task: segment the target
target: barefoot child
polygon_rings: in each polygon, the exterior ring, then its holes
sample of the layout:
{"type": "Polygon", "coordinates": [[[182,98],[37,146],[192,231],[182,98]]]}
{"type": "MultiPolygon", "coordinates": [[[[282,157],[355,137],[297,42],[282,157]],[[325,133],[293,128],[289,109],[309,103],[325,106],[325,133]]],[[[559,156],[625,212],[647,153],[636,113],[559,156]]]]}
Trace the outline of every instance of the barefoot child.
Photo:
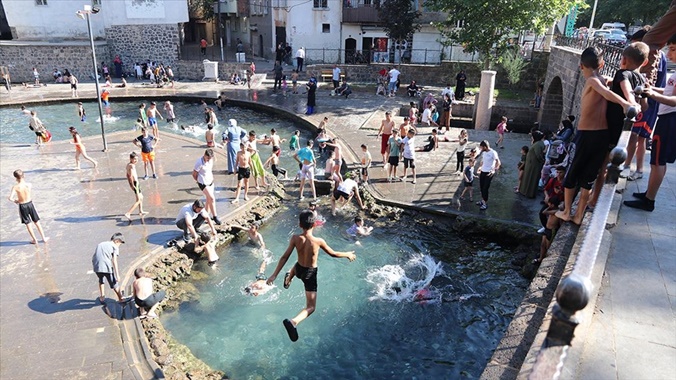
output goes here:
{"type": "Polygon", "coordinates": [[[129,162],[126,167],[126,175],[130,186],[135,196],[135,202],[124,216],[131,222],[131,214],[138,206],[140,218],[143,218],[148,212],[143,211],[143,195],[141,194],[140,185],[138,179],[137,171],[135,166],[138,161],[138,157],[136,152],[132,152],[129,157],[129,162]]]}
{"type": "Polygon", "coordinates": [[[323,239],[314,237],[313,232],[315,220],[314,214],[308,210],[300,212],[299,219],[299,226],[304,230],[301,234],[293,235],[286,250],[282,256],[274,272],[267,280],[267,285],[272,285],[277,276],[284,266],[295,248],[298,258],[298,260],[293,269],[293,274],[289,273],[286,277],[284,283],[285,289],[289,285],[293,276],[298,277],[305,285],[306,305],[297,316],[290,320],[285,318],[283,324],[291,340],[295,342],[298,338],[297,325],[313,313],[316,307],[317,293],[317,265],[319,249],[321,249],[331,256],[341,258],[346,258],[350,261],[354,261],[356,258],[354,251],[348,252],[342,252],[334,251],[323,239]]]}
{"type": "Polygon", "coordinates": [[[157,318],[155,311],[159,305],[160,302],[164,299],[166,294],[163,289],[153,294],[153,286],[152,279],[146,276],[146,271],[142,268],[137,268],[134,272],[135,280],[133,283],[133,294],[135,298],[135,302],[140,311],[140,319],[149,318],[157,318]]]}
{"type": "Polygon", "coordinates": [[[267,277],[265,276],[265,272],[267,264],[266,260],[263,260],[260,265],[258,271],[257,275],[255,277],[255,281],[246,287],[244,289],[245,294],[255,296],[262,295],[266,293],[274,287],[266,283],[267,277]]]}
{"type": "Polygon", "coordinates": [[[362,182],[368,182],[369,176],[368,170],[371,166],[372,162],[372,157],[366,145],[362,143],[361,148],[362,152],[361,163],[361,170],[362,182]]]}
{"type": "Polygon", "coordinates": [[[469,198],[470,202],[472,201],[473,193],[474,170],[475,160],[474,158],[470,158],[467,165],[464,169],[463,174],[463,178],[464,188],[459,198],[460,200],[464,200],[465,193],[469,191],[469,198]]]}
{"type": "Polygon", "coordinates": [[[213,267],[219,259],[215,249],[215,240],[206,232],[200,232],[199,236],[195,243],[194,253],[201,253],[206,251],[208,263],[209,267],[213,267]]]}
{"type": "Polygon", "coordinates": [[[506,116],[502,116],[501,121],[496,127],[496,131],[498,135],[498,139],[495,145],[496,145],[497,148],[498,146],[502,149],[504,149],[504,145],[503,143],[504,137],[504,133],[509,132],[507,128],[507,118],[506,116]]]}
{"type": "Polygon", "coordinates": [[[589,47],[581,53],[581,71],[586,80],[581,99],[581,112],[575,144],[576,153],[566,175],[564,182],[564,210],[556,212],[555,216],[564,221],[571,221],[577,225],[581,224],[588,201],[592,186],[598,174],[600,168],[605,158],[608,154],[609,138],[608,127],[605,115],[608,101],[615,102],[621,105],[626,110],[631,104],[610,90],[605,85],[606,81],[598,71],[604,64],[600,51],[594,47],[589,47]],[[578,185],[580,189],[580,198],[575,216],[571,216],[571,209],[578,185]]]}
{"type": "Polygon", "coordinates": [[[428,139],[428,143],[422,147],[418,147],[415,151],[420,152],[429,152],[437,149],[438,147],[438,136],[437,131],[438,130],[434,129],[432,130],[432,134],[428,139]]]}
{"type": "Polygon", "coordinates": [[[78,102],[78,106],[77,107],[78,111],[78,115],[80,119],[81,122],[85,122],[86,120],[86,112],[83,106],[82,102],[78,102]]]}
{"type": "Polygon", "coordinates": [[[407,133],[407,135],[402,141],[403,152],[404,170],[402,181],[406,181],[407,174],[407,170],[410,166],[413,176],[412,184],[416,184],[415,155],[415,131],[412,127],[407,133]]]}
{"type": "Polygon", "coordinates": [[[279,157],[277,154],[281,149],[277,146],[273,146],[272,152],[270,157],[268,158],[264,164],[264,168],[271,168],[273,174],[277,179],[280,174],[284,176],[283,180],[288,180],[287,170],[279,166],[279,157]]]}
{"type": "Polygon", "coordinates": [[[397,174],[397,169],[399,162],[401,154],[401,140],[398,129],[393,129],[392,135],[390,137],[388,141],[388,165],[389,163],[388,172],[388,182],[395,181],[393,180],[398,179],[397,174]]]}
{"type": "Polygon", "coordinates": [[[230,202],[234,204],[239,203],[239,199],[240,191],[243,184],[244,187],[244,200],[248,202],[249,180],[251,173],[251,155],[247,149],[245,144],[242,141],[240,144],[240,150],[237,154],[236,158],[237,166],[237,187],[234,199],[230,202]]]}
{"type": "Polygon", "coordinates": [[[45,235],[41,226],[39,216],[33,205],[31,195],[32,185],[24,181],[24,174],[22,170],[18,169],[13,172],[13,174],[17,183],[12,188],[8,199],[13,202],[19,205],[19,210],[21,221],[26,227],[31,238],[30,244],[37,244],[37,241],[30,223],[33,222],[42,238],[43,242],[47,242],[50,239],[45,235]]]}
{"type": "Polygon", "coordinates": [[[243,230],[247,232],[248,237],[253,244],[265,251],[266,247],[262,234],[260,234],[259,229],[260,225],[256,222],[257,223],[252,223],[250,227],[246,227],[239,225],[230,225],[230,227],[236,229],[243,230]]]}
{"type": "Polygon", "coordinates": [[[91,158],[87,155],[85,146],[82,142],[81,138],[75,127],[69,127],[69,131],[73,137],[73,141],[70,143],[75,145],[76,152],[75,153],[76,168],[79,170],[80,168],[80,156],[91,162],[94,166],[95,169],[98,164],[95,160],[91,158]]]}

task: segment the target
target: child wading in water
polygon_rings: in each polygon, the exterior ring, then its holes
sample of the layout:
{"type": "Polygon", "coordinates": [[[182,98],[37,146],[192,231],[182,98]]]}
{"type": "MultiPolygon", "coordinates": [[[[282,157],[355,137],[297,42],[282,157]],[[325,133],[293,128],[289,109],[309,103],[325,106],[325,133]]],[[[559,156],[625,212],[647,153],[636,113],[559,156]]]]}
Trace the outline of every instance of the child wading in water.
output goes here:
{"type": "Polygon", "coordinates": [[[295,247],[299,259],[291,271],[285,275],[284,287],[288,288],[293,277],[298,277],[305,285],[306,305],[297,316],[290,320],[285,318],[283,324],[291,340],[295,342],[298,338],[297,325],[313,313],[316,307],[317,293],[317,268],[318,254],[320,248],[333,257],[346,258],[353,262],[356,258],[354,251],[348,252],[338,252],[333,250],[323,239],[314,237],[313,232],[316,217],[312,211],[306,210],[299,214],[299,226],[304,230],[301,234],[293,235],[273,274],[267,279],[267,284],[271,285],[288,260],[295,247]]]}

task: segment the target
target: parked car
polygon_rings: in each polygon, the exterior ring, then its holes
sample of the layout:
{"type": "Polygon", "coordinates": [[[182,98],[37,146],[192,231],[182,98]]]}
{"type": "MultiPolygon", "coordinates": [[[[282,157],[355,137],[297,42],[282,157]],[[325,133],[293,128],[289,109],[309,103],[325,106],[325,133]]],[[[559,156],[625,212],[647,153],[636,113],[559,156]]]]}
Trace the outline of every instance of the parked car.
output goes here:
{"type": "Polygon", "coordinates": [[[613,45],[620,46],[622,47],[626,45],[627,41],[627,38],[623,30],[617,29],[610,29],[610,34],[606,39],[606,43],[613,45]]]}
{"type": "Polygon", "coordinates": [[[596,41],[600,42],[605,43],[610,36],[611,34],[612,33],[608,30],[597,30],[593,32],[592,38],[596,41]]]}
{"type": "Polygon", "coordinates": [[[601,31],[602,30],[619,29],[626,33],[626,26],[624,23],[616,22],[612,22],[610,23],[603,23],[601,27],[601,31]]]}

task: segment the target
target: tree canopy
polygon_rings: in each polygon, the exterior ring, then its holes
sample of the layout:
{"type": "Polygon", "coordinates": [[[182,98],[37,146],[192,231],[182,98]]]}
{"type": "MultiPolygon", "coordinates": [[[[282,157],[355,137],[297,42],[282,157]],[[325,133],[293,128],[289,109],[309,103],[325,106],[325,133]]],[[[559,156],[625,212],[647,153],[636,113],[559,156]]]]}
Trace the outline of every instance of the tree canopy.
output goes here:
{"type": "MultiPolygon", "coordinates": [[[[648,25],[653,24],[668,10],[671,0],[630,1],[622,0],[604,0],[598,1],[593,28],[599,28],[603,23],[610,22],[621,22],[628,26],[633,25],[648,25]]],[[[576,24],[577,27],[588,27],[591,17],[594,0],[585,0],[589,7],[580,12],[576,24]]]]}
{"type": "Polygon", "coordinates": [[[462,44],[466,51],[475,51],[481,54],[485,69],[489,68],[492,61],[498,59],[494,49],[501,50],[506,44],[508,38],[516,36],[519,32],[529,30],[541,35],[556,21],[568,13],[571,7],[583,0],[426,0],[426,6],[438,11],[447,12],[448,18],[444,21],[436,24],[442,34],[452,42],[462,44]]]}
{"type": "Polygon", "coordinates": [[[378,10],[379,17],[384,23],[383,28],[390,39],[397,41],[406,40],[421,28],[418,21],[422,13],[417,10],[413,9],[412,4],[410,0],[384,0],[378,10]]]}

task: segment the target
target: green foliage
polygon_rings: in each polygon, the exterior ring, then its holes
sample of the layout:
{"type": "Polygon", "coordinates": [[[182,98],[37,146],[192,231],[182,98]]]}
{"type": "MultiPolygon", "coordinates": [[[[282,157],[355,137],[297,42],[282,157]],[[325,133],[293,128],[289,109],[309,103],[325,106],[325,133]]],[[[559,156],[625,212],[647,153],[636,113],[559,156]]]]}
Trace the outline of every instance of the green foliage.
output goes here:
{"type": "Polygon", "coordinates": [[[517,49],[508,49],[501,55],[501,64],[506,71],[508,80],[511,85],[514,85],[520,81],[521,75],[525,69],[528,64],[519,53],[517,49]]]}
{"type": "Polygon", "coordinates": [[[503,50],[509,36],[517,34],[521,31],[530,30],[540,35],[556,21],[569,12],[572,5],[579,3],[584,4],[583,0],[427,0],[425,4],[435,10],[448,13],[448,18],[444,21],[436,24],[442,34],[451,41],[462,44],[465,50],[469,52],[475,51],[480,53],[484,68],[490,68],[491,63],[496,61],[498,57],[494,52],[503,50]],[[461,28],[456,27],[459,22],[463,22],[461,28]]]}
{"type": "Polygon", "coordinates": [[[190,14],[201,18],[205,20],[211,20],[215,18],[216,14],[214,11],[214,5],[217,0],[188,0],[190,14]]]}
{"type": "MultiPolygon", "coordinates": [[[[645,25],[654,24],[668,10],[671,0],[630,1],[624,0],[599,0],[597,6],[594,23],[594,28],[599,28],[605,22],[623,22],[627,27],[631,25],[645,25]]],[[[589,27],[589,24],[593,8],[594,0],[586,0],[588,7],[580,12],[576,23],[576,27],[589,27]]]]}
{"type": "Polygon", "coordinates": [[[419,11],[413,9],[412,4],[410,0],[384,0],[378,10],[378,14],[380,19],[385,21],[383,28],[389,38],[395,41],[404,41],[409,39],[416,31],[420,30],[421,26],[417,23],[421,15],[419,11]]]}

